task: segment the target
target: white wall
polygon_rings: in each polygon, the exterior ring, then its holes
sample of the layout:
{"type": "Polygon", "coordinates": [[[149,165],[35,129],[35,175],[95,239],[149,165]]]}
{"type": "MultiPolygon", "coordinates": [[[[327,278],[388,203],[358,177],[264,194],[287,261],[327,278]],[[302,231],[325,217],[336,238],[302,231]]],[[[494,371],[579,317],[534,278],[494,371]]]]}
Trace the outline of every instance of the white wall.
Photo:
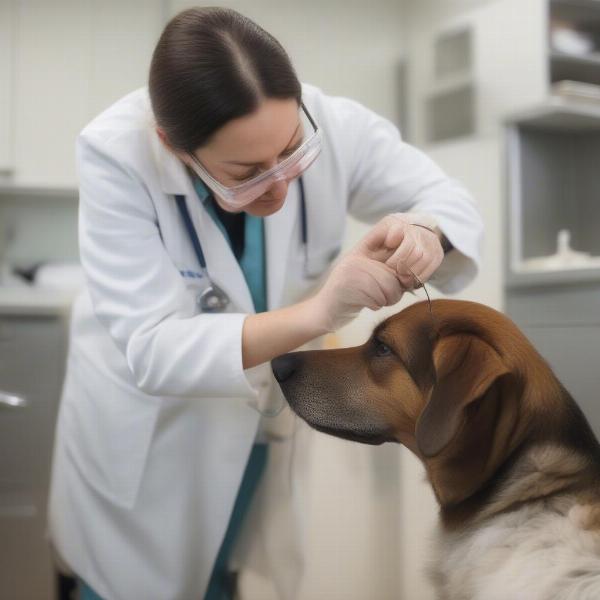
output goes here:
{"type": "MultiPolygon", "coordinates": [[[[361,0],[283,0],[276,2],[269,0],[214,0],[211,5],[228,7],[237,10],[255,21],[277,38],[287,50],[301,80],[322,87],[327,93],[350,96],[391,119],[396,119],[398,112],[398,90],[396,72],[403,53],[402,37],[402,2],[395,0],[375,0],[368,2],[361,0]]],[[[169,0],[168,5],[170,15],[198,4],[192,0],[169,0]]]]}

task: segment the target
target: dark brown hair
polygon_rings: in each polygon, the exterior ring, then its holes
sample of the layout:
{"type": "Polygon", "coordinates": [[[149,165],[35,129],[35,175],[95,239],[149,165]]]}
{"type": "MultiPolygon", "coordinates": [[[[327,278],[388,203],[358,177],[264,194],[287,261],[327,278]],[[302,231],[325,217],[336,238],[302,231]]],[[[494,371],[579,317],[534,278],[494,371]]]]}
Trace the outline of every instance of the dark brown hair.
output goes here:
{"type": "Polygon", "coordinates": [[[152,107],[158,125],[164,130],[171,145],[180,151],[191,152],[207,143],[212,135],[229,120],[252,113],[264,98],[296,99],[300,104],[301,86],[287,53],[278,41],[254,22],[231,9],[207,7],[188,9],[178,14],[167,24],[154,51],[150,68],[149,89],[152,107]]]}

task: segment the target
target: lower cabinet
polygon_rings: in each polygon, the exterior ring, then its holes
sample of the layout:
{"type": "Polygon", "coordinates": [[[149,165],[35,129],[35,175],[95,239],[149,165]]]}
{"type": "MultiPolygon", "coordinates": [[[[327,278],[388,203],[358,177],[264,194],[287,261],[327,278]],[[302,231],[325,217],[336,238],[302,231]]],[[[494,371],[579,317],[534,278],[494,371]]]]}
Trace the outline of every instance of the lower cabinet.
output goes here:
{"type": "Polygon", "coordinates": [[[534,287],[509,290],[505,310],[549,363],[557,376],[583,410],[596,434],[600,439],[600,283],[534,287]]]}
{"type": "Polygon", "coordinates": [[[524,332],[553,368],[555,373],[583,410],[598,437],[600,438],[600,325],[583,327],[523,327],[524,332]]]}
{"type": "Polygon", "coordinates": [[[54,431],[64,370],[67,330],[64,319],[58,316],[4,316],[0,314],[0,598],[9,600],[54,600],[54,573],[48,544],[46,538],[46,514],[54,431]]]}

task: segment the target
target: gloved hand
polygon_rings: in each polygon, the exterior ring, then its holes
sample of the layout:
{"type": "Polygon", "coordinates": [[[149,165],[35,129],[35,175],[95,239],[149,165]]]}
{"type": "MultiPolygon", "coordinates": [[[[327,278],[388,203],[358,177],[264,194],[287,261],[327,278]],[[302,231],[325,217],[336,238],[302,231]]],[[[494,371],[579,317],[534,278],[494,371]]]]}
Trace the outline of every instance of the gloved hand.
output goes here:
{"type": "Polygon", "coordinates": [[[426,283],[440,265],[445,256],[441,241],[434,223],[419,215],[408,213],[395,213],[382,220],[376,226],[383,225],[388,228],[383,246],[389,250],[393,250],[390,256],[385,259],[385,264],[395,270],[402,285],[406,289],[413,289],[419,287],[421,283],[426,283]]]}
{"type": "Polygon", "coordinates": [[[410,223],[411,215],[398,213],[386,217],[380,221],[360,240],[356,246],[335,264],[326,281],[311,300],[315,316],[328,332],[334,331],[350,321],[365,307],[375,310],[398,303],[406,289],[413,289],[419,285],[410,270],[424,283],[440,264],[444,256],[440,241],[436,232],[410,223]]]}
{"type": "Polygon", "coordinates": [[[358,251],[353,250],[341,258],[334,266],[323,285],[312,299],[314,307],[314,314],[320,324],[329,332],[335,331],[350,321],[365,307],[374,310],[397,303],[401,298],[404,290],[394,270],[383,262],[372,259],[358,251]]]}

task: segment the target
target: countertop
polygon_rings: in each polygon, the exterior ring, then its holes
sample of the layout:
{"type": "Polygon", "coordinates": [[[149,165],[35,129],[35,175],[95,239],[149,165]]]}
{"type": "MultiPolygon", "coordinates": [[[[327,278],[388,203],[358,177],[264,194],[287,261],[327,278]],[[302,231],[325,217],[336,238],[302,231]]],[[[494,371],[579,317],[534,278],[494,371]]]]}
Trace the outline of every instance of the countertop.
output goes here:
{"type": "Polygon", "coordinates": [[[4,286],[0,285],[0,316],[11,315],[56,316],[65,316],[69,314],[72,303],[78,292],[52,288],[46,288],[26,285],[20,286],[8,285],[4,286]]]}

